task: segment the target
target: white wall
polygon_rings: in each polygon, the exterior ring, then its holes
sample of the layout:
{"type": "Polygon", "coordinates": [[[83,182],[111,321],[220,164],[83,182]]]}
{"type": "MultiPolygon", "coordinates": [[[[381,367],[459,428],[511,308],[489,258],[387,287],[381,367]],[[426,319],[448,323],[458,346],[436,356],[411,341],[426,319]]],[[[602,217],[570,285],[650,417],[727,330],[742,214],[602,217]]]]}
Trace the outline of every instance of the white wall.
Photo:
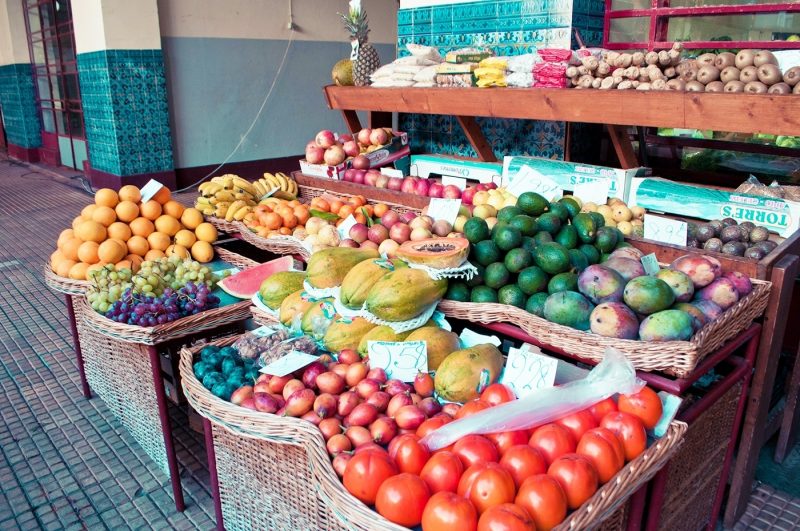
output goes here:
{"type": "Polygon", "coordinates": [[[77,54],[112,49],[136,49],[141,50],[161,48],[158,7],[156,0],[79,0],[71,2],[77,54]]]}
{"type": "Polygon", "coordinates": [[[22,3],[20,0],[0,0],[0,66],[23,63],[26,64],[31,62],[28,46],[22,3]]]}

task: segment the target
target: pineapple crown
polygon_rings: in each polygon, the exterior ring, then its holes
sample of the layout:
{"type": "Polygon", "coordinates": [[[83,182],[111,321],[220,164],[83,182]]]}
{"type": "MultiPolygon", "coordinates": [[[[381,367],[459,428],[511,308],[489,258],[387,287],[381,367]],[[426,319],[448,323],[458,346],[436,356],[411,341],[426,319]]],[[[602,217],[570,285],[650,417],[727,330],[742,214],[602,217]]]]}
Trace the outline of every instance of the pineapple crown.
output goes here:
{"type": "Polygon", "coordinates": [[[370,30],[368,26],[368,21],[366,11],[361,8],[361,0],[350,0],[349,5],[349,10],[347,14],[338,13],[342,19],[346,30],[351,34],[351,38],[358,40],[360,42],[365,41],[370,30]]]}

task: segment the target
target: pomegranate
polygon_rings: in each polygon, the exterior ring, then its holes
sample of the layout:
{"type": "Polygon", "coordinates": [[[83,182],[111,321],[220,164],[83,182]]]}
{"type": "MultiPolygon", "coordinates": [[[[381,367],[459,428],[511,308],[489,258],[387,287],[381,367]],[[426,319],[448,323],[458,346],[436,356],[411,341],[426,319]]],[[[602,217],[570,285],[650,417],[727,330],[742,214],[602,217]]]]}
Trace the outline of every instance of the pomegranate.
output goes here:
{"type": "Polygon", "coordinates": [[[368,239],[368,228],[365,224],[361,223],[355,223],[350,229],[348,234],[353,241],[360,244],[368,239]]]}
{"type": "Polygon", "coordinates": [[[328,130],[323,130],[318,132],[315,138],[316,144],[321,147],[326,149],[336,144],[336,140],[335,135],[332,131],[328,130]]]}
{"type": "Polygon", "coordinates": [[[319,146],[311,146],[306,148],[305,153],[305,157],[307,162],[311,164],[322,164],[324,161],[325,149],[319,146]]]}
{"type": "Polygon", "coordinates": [[[355,157],[360,155],[360,149],[358,145],[355,141],[349,140],[351,141],[344,142],[342,148],[347,157],[355,157]]]}

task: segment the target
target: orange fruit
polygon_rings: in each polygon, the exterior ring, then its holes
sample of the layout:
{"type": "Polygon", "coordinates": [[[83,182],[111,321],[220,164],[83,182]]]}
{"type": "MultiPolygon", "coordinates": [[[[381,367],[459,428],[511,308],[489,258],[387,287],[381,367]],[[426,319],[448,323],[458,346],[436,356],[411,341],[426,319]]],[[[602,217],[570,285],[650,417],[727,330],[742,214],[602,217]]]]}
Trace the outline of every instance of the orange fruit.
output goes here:
{"type": "Polygon", "coordinates": [[[90,264],[88,264],[81,262],[76,262],[70,269],[68,273],[69,278],[76,280],[86,280],[86,276],[87,270],[90,264]]]}
{"type": "Polygon", "coordinates": [[[105,226],[93,220],[83,221],[78,227],[76,234],[83,241],[93,241],[99,243],[104,241],[107,236],[107,231],[105,226]]]}
{"type": "Polygon", "coordinates": [[[73,229],[63,229],[59,235],[57,242],[57,247],[61,248],[60,247],[68,240],[76,237],[73,229]]]}
{"type": "Polygon", "coordinates": [[[78,249],[77,254],[78,259],[82,262],[89,264],[89,265],[94,264],[100,261],[98,254],[99,243],[88,241],[82,243],[78,249]]]}
{"type": "Polygon", "coordinates": [[[81,212],[81,216],[85,218],[86,219],[91,219],[92,215],[92,214],[97,207],[98,205],[93,204],[89,204],[84,207],[81,212]]]}
{"type": "Polygon", "coordinates": [[[156,201],[162,205],[166,204],[171,198],[171,194],[170,190],[166,187],[162,186],[158,191],[151,199],[156,201]]]}
{"type": "Polygon", "coordinates": [[[198,209],[194,208],[185,208],[180,218],[180,220],[183,226],[188,229],[193,230],[203,222],[204,220],[202,213],[198,209]]]}
{"type": "Polygon", "coordinates": [[[299,224],[304,226],[310,217],[310,213],[308,209],[304,206],[299,206],[294,208],[294,214],[297,219],[299,224]]]}
{"type": "Polygon", "coordinates": [[[55,273],[59,276],[64,277],[69,277],[69,273],[71,269],[76,263],[75,261],[65,258],[61,260],[57,266],[55,273]]]}
{"type": "Polygon", "coordinates": [[[121,240],[126,241],[131,237],[132,233],[130,227],[127,223],[119,222],[113,222],[107,229],[108,237],[121,240]]]}
{"type": "Polygon", "coordinates": [[[357,195],[352,198],[357,202],[358,206],[362,206],[366,204],[366,198],[362,195],[357,195]]]}
{"type": "Polygon", "coordinates": [[[359,223],[366,224],[366,216],[362,213],[359,211],[354,214],[354,218],[358,224],[359,223]]]}
{"type": "Polygon", "coordinates": [[[205,263],[209,262],[213,259],[214,255],[214,251],[212,246],[210,243],[200,240],[202,241],[196,241],[191,247],[191,254],[192,258],[198,262],[205,263]]]}
{"type": "Polygon", "coordinates": [[[343,202],[337,199],[330,201],[330,212],[336,214],[338,214],[340,210],[344,204],[343,202]]]}
{"type": "Polygon", "coordinates": [[[165,255],[163,251],[155,249],[150,249],[144,257],[145,261],[150,261],[157,260],[161,258],[165,257],[165,255]]]}
{"type": "Polygon", "coordinates": [[[154,200],[150,200],[140,205],[140,212],[142,216],[154,222],[162,213],[162,206],[158,202],[154,200]]]}
{"type": "Polygon", "coordinates": [[[345,219],[350,215],[354,213],[354,207],[350,205],[344,205],[339,209],[338,214],[340,218],[345,219]]]}
{"type": "Polygon", "coordinates": [[[178,256],[182,258],[190,258],[189,250],[184,247],[180,245],[174,244],[176,245],[170,245],[165,252],[166,257],[170,257],[174,255],[178,256]]]}
{"type": "Polygon", "coordinates": [[[387,205],[382,203],[379,203],[375,205],[374,206],[373,212],[375,216],[379,218],[383,216],[388,210],[389,209],[387,205]]]}
{"type": "Polygon", "coordinates": [[[204,241],[209,243],[213,243],[217,240],[218,234],[217,230],[214,226],[207,222],[203,222],[194,230],[198,240],[204,241]]]}
{"type": "Polygon", "coordinates": [[[174,236],[175,243],[187,248],[191,248],[197,239],[193,231],[186,229],[182,229],[177,232],[174,236]]]}
{"type": "Polygon", "coordinates": [[[144,260],[142,256],[137,255],[133,254],[129,254],[123,259],[131,263],[131,268],[133,272],[137,272],[140,268],[141,264],[144,260]]]}
{"type": "Polygon", "coordinates": [[[317,197],[312,200],[312,207],[314,207],[314,202],[316,202],[316,209],[325,212],[330,212],[330,204],[324,199],[317,197]]]}
{"type": "Polygon", "coordinates": [[[180,219],[186,207],[180,203],[174,200],[169,200],[164,204],[162,209],[164,213],[173,217],[177,219],[180,219]]]}
{"type": "Polygon", "coordinates": [[[292,233],[291,229],[287,227],[282,227],[277,231],[282,235],[291,235],[292,233]]]}
{"type": "Polygon", "coordinates": [[[297,217],[292,213],[282,217],[282,223],[283,227],[291,229],[297,226],[298,222],[297,217]]]}
{"type": "Polygon", "coordinates": [[[63,254],[59,249],[50,254],[50,262],[51,268],[54,272],[59,262],[66,258],[63,254]]]}
{"type": "Polygon", "coordinates": [[[261,204],[259,204],[254,207],[253,212],[253,213],[257,215],[264,214],[268,213],[272,211],[270,207],[267,205],[261,204]]]}
{"type": "Polygon", "coordinates": [[[150,249],[153,249],[161,251],[165,251],[170,245],[171,241],[170,236],[166,234],[161,232],[152,232],[147,238],[149,245],[150,249]]]}
{"type": "Polygon", "coordinates": [[[140,190],[137,186],[133,185],[126,185],[121,187],[118,193],[119,197],[121,201],[129,201],[135,204],[141,200],[141,194],[140,190]]]}
{"type": "Polygon", "coordinates": [[[127,247],[123,248],[116,240],[108,240],[101,243],[98,249],[98,257],[103,261],[110,263],[116,263],[122,259],[127,253],[127,247]]]}
{"type": "Polygon", "coordinates": [[[87,221],[87,219],[81,216],[76,216],[73,220],[71,224],[72,229],[77,233],[77,230],[80,224],[81,224],[85,221],[87,221]]]}
{"type": "Polygon", "coordinates": [[[113,190],[108,188],[100,188],[95,193],[95,204],[99,206],[106,206],[112,208],[116,206],[119,201],[119,197],[117,193],[113,190]]]}
{"type": "Polygon", "coordinates": [[[132,221],[139,216],[139,207],[135,202],[126,200],[119,202],[115,208],[116,215],[119,220],[127,223],[132,221]]]}
{"type": "Polygon", "coordinates": [[[143,217],[139,217],[130,222],[130,227],[133,235],[147,237],[154,232],[155,228],[151,220],[143,217]]]}
{"type": "Polygon", "coordinates": [[[127,253],[144,257],[150,249],[150,245],[148,239],[142,236],[134,236],[127,240],[126,251],[127,253]]]}
{"type": "Polygon", "coordinates": [[[278,229],[283,224],[283,218],[279,214],[275,213],[268,213],[264,218],[264,225],[267,229],[274,230],[278,229]]]}
{"type": "Polygon", "coordinates": [[[180,222],[174,217],[169,215],[164,214],[158,217],[155,221],[155,226],[157,231],[162,232],[170,236],[174,236],[181,228],[180,222]]]}
{"type": "Polygon", "coordinates": [[[97,206],[92,213],[91,219],[107,227],[116,221],[116,213],[114,209],[106,206],[97,206]]]}

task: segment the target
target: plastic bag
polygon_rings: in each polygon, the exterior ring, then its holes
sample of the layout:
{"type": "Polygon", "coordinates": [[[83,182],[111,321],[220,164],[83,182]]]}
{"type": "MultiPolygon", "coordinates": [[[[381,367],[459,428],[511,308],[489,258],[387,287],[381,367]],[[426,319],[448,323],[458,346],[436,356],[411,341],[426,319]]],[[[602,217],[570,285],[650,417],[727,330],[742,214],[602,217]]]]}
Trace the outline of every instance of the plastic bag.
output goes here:
{"type": "Polygon", "coordinates": [[[574,381],[558,387],[553,387],[539,390],[521,399],[502,404],[447,424],[423,437],[421,441],[432,451],[445,447],[470,434],[482,434],[529,429],[555,420],[564,416],[587,408],[596,403],[617,393],[628,394],[635,393],[643,387],[644,383],[637,378],[632,364],[621,352],[607,348],[604,358],[584,379],[574,381]]]}
{"type": "Polygon", "coordinates": [[[509,57],[507,62],[509,70],[513,72],[527,73],[531,73],[535,64],[543,60],[535,53],[521,55],[509,57]]]}

